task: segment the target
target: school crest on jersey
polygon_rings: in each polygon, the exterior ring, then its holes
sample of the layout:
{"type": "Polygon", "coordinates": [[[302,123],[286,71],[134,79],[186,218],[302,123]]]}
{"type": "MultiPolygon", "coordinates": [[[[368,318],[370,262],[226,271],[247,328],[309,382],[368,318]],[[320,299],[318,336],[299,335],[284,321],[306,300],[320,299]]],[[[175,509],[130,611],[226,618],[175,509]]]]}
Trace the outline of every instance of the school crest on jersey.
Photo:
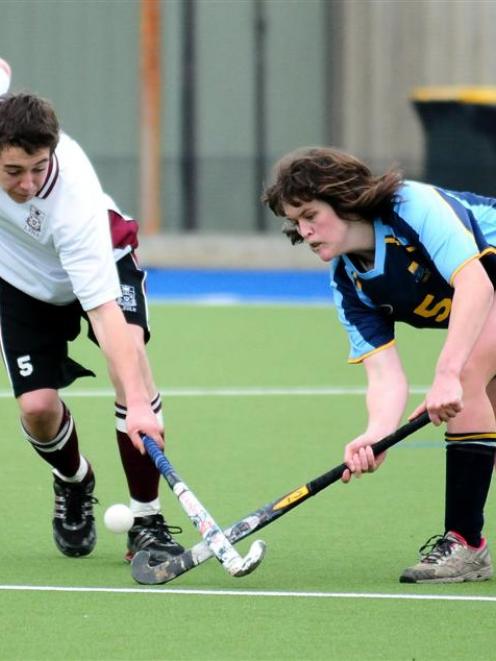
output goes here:
{"type": "Polygon", "coordinates": [[[43,228],[43,224],[47,217],[47,214],[43,212],[34,205],[30,205],[28,218],[26,219],[24,227],[24,231],[29,234],[35,238],[39,238],[41,234],[43,228]]]}
{"type": "Polygon", "coordinates": [[[121,282],[121,296],[118,301],[119,305],[123,311],[136,312],[137,310],[136,292],[134,286],[123,284],[121,282]]]}

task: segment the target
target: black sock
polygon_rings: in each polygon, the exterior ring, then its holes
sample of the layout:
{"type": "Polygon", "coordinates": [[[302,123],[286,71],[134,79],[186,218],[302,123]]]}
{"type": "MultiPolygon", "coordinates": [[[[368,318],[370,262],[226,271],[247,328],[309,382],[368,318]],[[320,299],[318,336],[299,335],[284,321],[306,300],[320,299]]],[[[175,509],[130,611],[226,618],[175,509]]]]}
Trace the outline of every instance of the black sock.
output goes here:
{"type": "MultiPolygon", "coordinates": [[[[466,439],[469,434],[447,434],[446,463],[445,526],[445,531],[454,531],[463,536],[469,545],[476,547],[480,546],[482,530],[484,522],[484,508],[491,481],[496,448],[490,446],[472,442],[468,443],[461,441],[466,439]]],[[[494,434],[476,433],[469,436],[476,435],[478,441],[485,439],[493,441],[494,434]]]]}
{"type": "Polygon", "coordinates": [[[27,439],[31,444],[37,453],[42,458],[61,474],[67,477],[71,477],[75,475],[80,466],[81,459],[76,428],[71,414],[66,405],[62,401],[63,407],[63,414],[59,429],[55,437],[51,441],[42,443],[29,434],[22,424],[27,439]]]}

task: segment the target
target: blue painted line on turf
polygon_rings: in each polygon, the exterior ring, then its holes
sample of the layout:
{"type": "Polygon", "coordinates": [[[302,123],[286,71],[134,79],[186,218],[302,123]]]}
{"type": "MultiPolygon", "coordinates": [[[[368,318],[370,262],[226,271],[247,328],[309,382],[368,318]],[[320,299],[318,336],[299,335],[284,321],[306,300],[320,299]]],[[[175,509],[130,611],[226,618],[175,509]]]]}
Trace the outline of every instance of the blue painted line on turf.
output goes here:
{"type": "Polygon", "coordinates": [[[285,303],[332,304],[332,299],[329,284],[329,277],[327,271],[262,270],[250,271],[246,270],[202,269],[168,269],[148,268],[147,273],[147,291],[151,300],[185,301],[196,301],[226,303],[269,303],[285,303]]]}

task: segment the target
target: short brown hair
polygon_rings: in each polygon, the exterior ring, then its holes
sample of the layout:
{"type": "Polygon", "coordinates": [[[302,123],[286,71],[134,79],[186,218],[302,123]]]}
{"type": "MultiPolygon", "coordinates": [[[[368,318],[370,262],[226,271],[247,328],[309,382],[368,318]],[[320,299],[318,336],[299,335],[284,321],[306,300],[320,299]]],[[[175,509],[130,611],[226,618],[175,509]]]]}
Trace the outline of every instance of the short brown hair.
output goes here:
{"type": "MultiPolygon", "coordinates": [[[[380,176],[374,176],[367,165],[355,157],[331,147],[306,147],[292,152],[280,159],[274,166],[271,182],[262,195],[262,202],[270,207],[275,215],[284,217],[284,204],[299,206],[312,200],[320,200],[329,204],[340,217],[350,220],[363,219],[371,221],[376,216],[389,212],[394,204],[396,193],[402,181],[402,175],[395,167],[380,176]]],[[[293,223],[286,223],[282,228],[293,244],[303,241],[293,223]]]]}
{"type": "Polygon", "coordinates": [[[20,147],[27,153],[31,155],[43,148],[47,147],[52,154],[58,144],[59,136],[59,123],[52,104],[47,100],[33,94],[23,92],[12,94],[6,94],[0,97],[0,151],[7,147],[20,147]]]}

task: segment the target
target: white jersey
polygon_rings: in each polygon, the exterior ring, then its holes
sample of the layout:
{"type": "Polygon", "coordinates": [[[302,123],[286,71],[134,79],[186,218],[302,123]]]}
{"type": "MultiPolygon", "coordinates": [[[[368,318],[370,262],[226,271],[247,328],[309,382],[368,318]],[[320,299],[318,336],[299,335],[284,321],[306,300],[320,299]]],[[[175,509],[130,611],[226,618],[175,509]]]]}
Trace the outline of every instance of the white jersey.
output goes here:
{"type": "MultiPolygon", "coordinates": [[[[80,146],[63,133],[51,161],[46,181],[35,197],[21,204],[15,202],[0,188],[0,277],[18,289],[37,299],[57,305],[63,305],[78,299],[85,311],[109,301],[117,299],[121,294],[119,280],[112,250],[108,210],[117,209],[110,198],[104,194],[94,169],[80,146]]],[[[116,258],[122,256],[121,250],[116,258]]]]}

